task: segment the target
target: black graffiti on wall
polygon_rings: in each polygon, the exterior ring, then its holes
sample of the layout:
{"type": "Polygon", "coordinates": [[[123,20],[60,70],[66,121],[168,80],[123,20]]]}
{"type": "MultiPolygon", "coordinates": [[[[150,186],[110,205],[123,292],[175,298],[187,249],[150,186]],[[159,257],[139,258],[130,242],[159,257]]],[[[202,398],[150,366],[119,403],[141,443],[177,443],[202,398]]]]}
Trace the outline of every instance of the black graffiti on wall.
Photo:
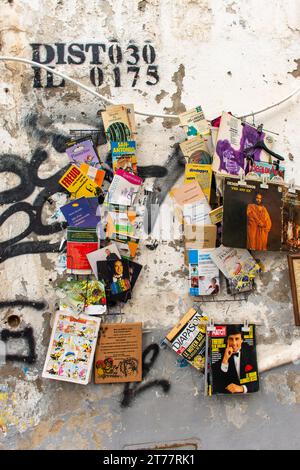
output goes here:
{"type": "Polygon", "coordinates": [[[0,333],[0,340],[5,343],[12,342],[26,341],[27,346],[27,350],[26,354],[10,354],[6,353],[5,358],[6,361],[18,362],[22,362],[32,364],[36,362],[37,358],[35,346],[35,340],[32,327],[27,327],[20,331],[12,331],[8,329],[3,329],[0,333]]]}
{"type": "Polygon", "coordinates": [[[124,408],[130,406],[136,397],[153,387],[157,388],[161,388],[164,393],[167,393],[170,389],[171,385],[169,381],[165,379],[156,379],[149,381],[145,383],[145,380],[153,367],[158,357],[160,350],[158,344],[154,343],[148,346],[143,352],[142,357],[142,383],[126,383],[124,387],[122,398],[120,404],[124,408]]]}
{"type": "MultiPolygon", "coordinates": [[[[129,43],[126,47],[122,47],[115,39],[107,43],[70,43],[72,44],[60,43],[49,44],[43,43],[31,43],[32,53],[32,60],[39,63],[54,69],[56,65],[62,65],[67,64],[79,66],[85,64],[89,64],[89,78],[92,85],[96,87],[101,87],[106,82],[110,84],[112,76],[113,87],[122,87],[123,79],[130,82],[130,86],[135,87],[142,79],[142,83],[151,86],[156,85],[159,81],[158,65],[155,64],[156,58],[156,51],[152,44],[147,42],[141,46],[135,43],[129,43]]],[[[45,71],[36,66],[33,66],[34,75],[33,80],[33,87],[38,89],[43,88],[52,88],[65,87],[65,80],[54,76],[50,71],[45,71]]]]}

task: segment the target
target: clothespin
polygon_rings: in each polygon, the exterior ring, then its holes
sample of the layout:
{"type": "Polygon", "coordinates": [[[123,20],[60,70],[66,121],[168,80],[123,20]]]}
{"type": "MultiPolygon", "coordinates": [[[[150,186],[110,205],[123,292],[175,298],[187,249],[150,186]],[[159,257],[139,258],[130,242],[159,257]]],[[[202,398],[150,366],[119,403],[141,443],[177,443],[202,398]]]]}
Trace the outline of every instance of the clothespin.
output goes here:
{"type": "Polygon", "coordinates": [[[247,184],[245,178],[245,173],[244,171],[240,173],[240,177],[238,181],[238,185],[245,185],[247,184]]]}
{"type": "Polygon", "coordinates": [[[263,131],[263,124],[260,124],[257,128],[257,132],[261,134],[263,131]]]}
{"type": "Polygon", "coordinates": [[[292,178],[289,183],[289,185],[288,192],[291,193],[295,194],[296,193],[295,184],[295,180],[296,179],[292,178]]]}
{"type": "Polygon", "coordinates": [[[206,327],[207,332],[213,332],[215,329],[214,322],[212,318],[208,321],[210,322],[207,325],[207,329],[206,327]]]}
{"type": "Polygon", "coordinates": [[[260,188],[267,189],[269,188],[268,181],[267,175],[262,175],[262,181],[260,185],[260,188]]]}
{"type": "Polygon", "coordinates": [[[244,332],[245,330],[245,332],[249,332],[250,330],[249,323],[247,319],[244,321],[244,326],[240,329],[244,332]]]}

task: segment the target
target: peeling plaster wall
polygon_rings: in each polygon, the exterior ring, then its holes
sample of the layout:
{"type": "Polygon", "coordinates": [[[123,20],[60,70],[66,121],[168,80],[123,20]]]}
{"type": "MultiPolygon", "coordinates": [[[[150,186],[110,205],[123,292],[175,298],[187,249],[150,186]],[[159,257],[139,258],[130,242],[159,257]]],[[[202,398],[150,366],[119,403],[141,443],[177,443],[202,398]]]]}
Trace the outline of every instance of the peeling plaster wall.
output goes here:
{"type": "MultiPolygon", "coordinates": [[[[254,111],[285,96],[299,85],[300,65],[300,4],[295,0],[265,0],[263,9],[259,0],[238,1],[202,0],[69,0],[51,1],[37,0],[2,0],[0,24],[0,54],[32,58],[32,43],[59,44],[105,42],[107,50],[117,40],[125,56],[120,66],[121,86],[115,87],[115,76],[107,52],[102,54],[103,84],[96,90],[117,102],[133,102],[139,111],[178,113],[201,103],[208,119],[215,117],[225,109],[239,115],[254,111]],[[147,85],[147,64],[140,59],[141,67],[136,85],[132,87],[132,75],[128,74],[125,60],[130,60],[130,52],[124,52],[130,42],[141,48],[149,41],[155,49],[159,80],[155,86],[147,85]]],[[[141,442],[153,442],[201,438],[201,448],[225,447],[224,436],[230,431],[230,447],[297,447],[293,435],[299,427],[297,415],[299,400],[299,365],[263,374],[261,395],[244,399],[203,401],[202,394],[203,382],[191,368],[180,369],[173,355],[161,350],[151,374],[169,380],[171,387],[168,393],[154,387],[136,398],[135,403],[126,410],[119,408],[123,387],[83,387],[43,380],[40,376],[50,333],[49,321],[55,306],[54,288],[60,278],[55,268],[57,253],[41,253],[10,257],[0,264],[2,293],[1,301],[45,302],[40,309],[24,306],[5,306],[0,309],[0,329],[6,329],[9,314],[19,314],[22,320],[16,332],[29,325],[33,330],[37,360],[34,364],[8,362],[0,368],[0,442],[0,448],[116,448],[141,442]],[[174,409],[187,395],[191,399],[182,406],[180,427],[171,418],[174,409]],[[290,439],[280,436],[280,426],[288,420],[290,425],[290,439]],[[267,430],[270,423],[274,430],[274,440],[270,441],[267,430]],[[217,432],[211,423],[216,416],[221,422],[217,432]],[[261,442],[256,438],[258,426],[262,426],[261,442]],[[278,406],[280,418],[273,417],[278,406]],[[139,415],[146,425],[141,427],[139,415]]],[[[51,178],[68,163],[61,149],[71,129],[97,128],[102,103],[74,85],[66,82],[65,87],[33,88],[33,71],[20,63],[0,63],[1,163],[8,161],[13,173],[6,170],[1,174],[0,187],[1,194],[25,181],[24,195],[17,202],[32,204],[44,187],[51,187],[51,178]],[[24,175],[32,176],[33,170],[27,166],[34,155],[39,158],[47,156],[38,169],[36,179],[44,179],[29,192],[24,175]]],[[[266,269],[248,302],[205,303],[202,308],[216,320],[239,321],[247,318],[259,323],[260,367],[264,370],[298,356],[300,335],[294,325],[286,255],[266,253],[260,256],[266,269]]],[[[156,250],[141,249],[137,260],[145,265],[132,300],[126,304],[124,320],[141,320],[152,332],[146,341],[158,343],[169,326],[174,324],[191,304],[187,287],[187,273],[183,263],[183,246],[179,240],[161,242],[156,250]]],[[[174,152],[174,144],[183,140],[184,135],[176,120],[138,117],[138,157],[140,165],[163,164],[174,152]]],[[[287,156],[287,178],[300,179],[299,146],[299,95],[279,108],[261,115],[265,128],[279,133],[276,150],[287,156]]],[[[1,227],[1,242],[17,237],[29,224],[29,213],[13,211],[1,227]]],[[[90,86],[91,54],[84,64],[55,64],[56,69],[90,86]]],[[[31,230],[22,241],[60,243],[62,232],[45,234],[38,223],[37,233],[31,230]]],[[[47,225],[54,207],[45,202],[42,213],[42,223],[47,225]]],[[[174,157],[164,184],[178,172],[174,157]]],[[[107,155],[108,145],[100,146],[101,156],[107,155]]],[[[1,205],[1,215],[14,204],[1,205]]],[[[54,84],[60,84],[60,78],[54,78],[54,84]]]]}

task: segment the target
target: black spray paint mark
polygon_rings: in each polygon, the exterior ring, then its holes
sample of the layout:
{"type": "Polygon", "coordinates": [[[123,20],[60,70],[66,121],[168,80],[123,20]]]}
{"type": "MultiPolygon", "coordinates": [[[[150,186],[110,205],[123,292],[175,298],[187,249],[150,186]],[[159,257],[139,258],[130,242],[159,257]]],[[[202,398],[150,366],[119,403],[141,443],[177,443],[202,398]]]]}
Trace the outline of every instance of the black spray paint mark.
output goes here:
{"type": "Polygon", "coordinates": [[[155,179],[152,192],[149,192],[146,203],[146,207],[144,221],[144,229],[147,234],[151,234],[158,216],[159,210],[167,195],[176,182],[184,172],[185,166],[185,160],[178,144],[176,144],[173,151],[169,156],[163,167],[167,171],[164,177],[159,176],[155,179]]]}
{"type": "MultiPolygon", "coordinates": [[[[126,383],[123,391],[123,395],[121,401],[121,407],[128,407],[137,396],[142,393],[151,388],[156,387],[161,387],[164,393],[168,392],[171,386],[170,381],[163,379],[156,379],[151,381],[144,384],[142,383],[126,383]]],[[[160,350],[158,344],[151,344],[143,351],[142,360],[142,380],[143,382],[152,368],[158,356],[160,350]]]]}
{"type": "Polygon", "coordinates": [[[21,331],[11,331],[7,329],[0,331],[0,341],[7,343],[10,341],[17,341],[21,339],[26,341],[28,349],[26,355],[12,354],[6,354],[5,359],[6,361],[21,362],[32,364],[36,362],[37,356],[35,350],[35,341],[32,328],[28,326],[21,331]]]}
{"type": "Polygon", "coordinates": [[[0,302],[0,309],[6,308],[19,307],[29,307],[40,311],[41,310],[45,309],[47,305],[46,303],[42,301],[22,300],[16,300],[12,301],[4,301],[0,302]]]}

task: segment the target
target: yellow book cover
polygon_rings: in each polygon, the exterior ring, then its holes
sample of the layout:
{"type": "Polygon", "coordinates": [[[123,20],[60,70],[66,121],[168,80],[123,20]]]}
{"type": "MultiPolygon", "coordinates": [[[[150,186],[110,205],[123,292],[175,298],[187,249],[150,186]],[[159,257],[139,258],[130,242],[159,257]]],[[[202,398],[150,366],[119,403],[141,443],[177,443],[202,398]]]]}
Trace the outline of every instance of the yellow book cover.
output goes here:
{"type": "Polygon", "coordinates": [[[69,168],[59,181],[60,184],[70,193],[72,198],[89,197],[96,197],[98,194],[100,189],[98,185],[81,171],[76,165],[71,165],[69,168]]]}
{"type": "Polygon", "coordinates": [[[187,164],[185,170],[185,175],[184,184],[189,183],[195,180],[198,182],[209,203],[211,191],[212,177],[212,169],[211,165],[193,164],[187,164]]]}

